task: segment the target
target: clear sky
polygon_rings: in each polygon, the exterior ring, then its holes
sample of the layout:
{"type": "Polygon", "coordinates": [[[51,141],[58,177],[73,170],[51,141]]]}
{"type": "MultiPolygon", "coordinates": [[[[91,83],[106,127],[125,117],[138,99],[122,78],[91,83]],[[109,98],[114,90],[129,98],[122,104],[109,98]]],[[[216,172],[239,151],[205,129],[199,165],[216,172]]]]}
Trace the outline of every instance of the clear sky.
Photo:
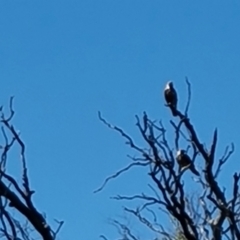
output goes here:
{"type": "MultiPolygon", "coordinates": [[[[109,217],[115,217],[121,214],[122,204],[108,198],[117,194],[132,194],[142,192],[146,187],[146,173],[134,171],[124,175],[115,181],[109,183],[101,193],[93,194],[93,190],[100,186],[105,178],[129,162],[126,155],[131,153],[122,138],[99,122],[96,114],[99,109],[110,122],[121,127],[141,142],[135,127],[135,114],[141,114],[144,110],[154,119],[161,119],[168,127],[170,114],[164,105],[162,91],[167,80],[172,79],[179,94],[180,109],[185,106],[186,98],[185,75],[191,81],[193,93],[190,114],[202,140],[209,145],[214,128],[218,126],[219,134],[218,157],[224,152],[224,146],[232,141],[236,144],[236,150],[219,181],[226,187],[232,182],[231,175],[232,171],[239,170],[240,144],[239,134],[240,70],[240,4],[239,0],[171,1],[154,0],[150,1],[117,0],[39,1],[16,0],[0,2],[0,103],[6,106],[11,95],[15,96],[16,115],[14,121],[16,128],[20,130],[27,147],[27,158],[32,187],[36,190],[34,200],[38,209],[46,213],[49,221],[55,218],[66,222],[59,236],[60,240],[78,239],[93,240],[103,233],[110,238],[116,236],[115,229],[107,223],[109,217]]],[[[8,159],[13,164],[15,159],[8,159]]]]}

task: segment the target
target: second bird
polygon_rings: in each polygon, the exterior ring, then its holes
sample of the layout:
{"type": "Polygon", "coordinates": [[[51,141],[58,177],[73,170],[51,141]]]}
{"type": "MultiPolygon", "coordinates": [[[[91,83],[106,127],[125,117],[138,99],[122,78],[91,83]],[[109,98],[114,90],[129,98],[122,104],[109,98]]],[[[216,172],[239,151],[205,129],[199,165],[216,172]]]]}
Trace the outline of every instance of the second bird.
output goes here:
{"type": "Polygon", "coordinates": [[[192,161],[188,155],[186,154],[184,150],[178,150],[176,157],[177,161],[181,168],[183,168],[189,166],[189,168],[194,174],[198,176],[200,175],[198,171],[196,169],[192,161]]]}

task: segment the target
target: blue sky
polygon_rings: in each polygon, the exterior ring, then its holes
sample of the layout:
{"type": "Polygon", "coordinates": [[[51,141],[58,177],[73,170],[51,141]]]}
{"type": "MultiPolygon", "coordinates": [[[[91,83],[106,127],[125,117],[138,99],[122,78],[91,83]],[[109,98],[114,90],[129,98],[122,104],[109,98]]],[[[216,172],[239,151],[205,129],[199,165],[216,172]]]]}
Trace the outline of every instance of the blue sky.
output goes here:
{"type": "MultiPolygon", "coordinates": [[[[144,110],[154,119],[162,119],[165,125],[169,126],[170,113],[164,106],[162,91],[167,80],[172,79],[179,94],[180,109],[185,106],[186,98],[185,75],[191,80],[193,95],[189,113],[202,140],[209,144],[215,126],[219,129],[218,157],[223,153],[225,144],[235,142],[236,150],[219,181],[226,187],[231,183],[231,173],[239,168],[239,164],[235,164],[240,155],[239,148],[240,143],[238,130],[240,119],[238,104],[240,100],[239,90],[240,86],[240,2],[236,0],[224,1],[132,1],[126,0],[96,1],[92,0],[70,1],[19,1],[0,1],[0,77],[1,87],[0,104],[7,105],[10,96],[14,95],[16,115],[13,122],[20,131],[27,148],[27,158],[32,187],[36,190],[34,200],[39,210],[44,211],[51,222],[55,218],[66,221],[58,239],[98,239],[99,234],[104,234],[110,238],[116,237],[115,229],[107,224],[107,219],[121,214],[122,203],[108,199],[118,193],[127,194],[142,192],[147,186],[146,172],[133,171],[112,182],[99,194],[93,194],[93,190],[100,186],[105,178],[128,163],[127,154],[132,153],[124,143],[122,138],[102,125],[96,116],[99,109],[111,123],[120,126],[141,143],[139,136],[135,127],[135,114],[141,114],[144,110]]],[[[15,166],[13,157],[8,164],[15,166]]],[[[173,140],[169,134],[169,141],[173,140]]]]}

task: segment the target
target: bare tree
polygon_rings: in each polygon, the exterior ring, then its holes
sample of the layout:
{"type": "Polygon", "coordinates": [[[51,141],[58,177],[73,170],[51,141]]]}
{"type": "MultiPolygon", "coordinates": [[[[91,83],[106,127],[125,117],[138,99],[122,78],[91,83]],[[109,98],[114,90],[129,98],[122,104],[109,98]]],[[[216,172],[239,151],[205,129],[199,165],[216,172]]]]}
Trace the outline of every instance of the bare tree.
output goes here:
{"type": "Polygon", "coordinates": [[[25,151],[25,145],[19,134],[11,123],[15,113],[13,109],[13,98],[11,96],[9,110],[10,110],[9,117],[5,114],[2,106],[0,109],[0,114],[1,130],[3,138],[3,142],[0,146],[1,155],[0,156],[0,239],[15,240],[28,240],[33,239],[54,240],[56,237],[63,223],[62,221],[58,222],[58,228],[54,231],[49,225],[43,214],[38,211],[32,200],[34,192],[31,188],[28,173],[25,151]],[[21,165],[22,178],[22,182],[17,181],[15,177],[10,175],[7,170],[7,164],[9,160],[9,152],[16,146],[18,146],[21,165]]]}
{"type": "MultiPolygon", "coordinates": [[[[107,122],[99,111],[99,118],[106,126],[120,134],[125,139],[127,144],[138,153],[138,157],[131,157],[131,161],[128,166],[118,171],[106,179],[101,187],[94,192],[98,192],[102,190],[109,181],[117,177],[124,172],[129,171],[134,167],[143,167],[148,173],[152,183],[149,187],[152,191],[152,195],[142,193],[137,195],[129,196],[118,195],[113,198],[117,200],[126,200],[130,201],[141,200],[142,204],[135,209],[125,207],[125,211],[131,214],[144,225],[156,234],[157,239],[163,239],[168,240],[172,239],[203,240],[240,239],[240,227],[239,229],[240,212],[239,183],[240,173],[233,173],[233,184],[228,188],[232,188],[232,196],[227,198],[226,193],[217,180],[220,174],[222,168],[234,151],[234,145],[227,146],[222,157],[217,157],[216,152],[218,133],[217,129],[214,130],[211,145],[207,147],[200,138],[188,114],[191,98],[191,85],[186,77],[186,83],[188,91],[188,97],[185,109],[186,110],[182,111],[168,104],[166,106],[173,115],[174,119],[170,121],[170,125],[174,131],[174,146],[170,145],[166,135],[167,131],[162,122],[151,120],[145,111],[142,117],[136,116],[136,125],[142,138],[146,144],[145,146],[139,146],[134,142],[133,138],[122,129],[107,122]],[[183,183],[186,176],[186,172],[192,168],[197,158],[201,165],[201,170],[195,172],[198,176],[194,176],[193,181],[199,191],[199,195],[195,197],[187,192],[187,188],[188,182],[183,183]],[[183,166],[177,161],[175,151],[182,149],[183,144],[188,146],[185,150],[191,161],[183,166]],[[166,213],[170,219],[172,219],[175,225],[175,232],[168,231],[158,220],[162,213],[166,213]]],[[[115,220],[115,224],[119,228],[124,240],[133,240],[140,239],[131,233],[131,229],[125,224],[115,220]]]]}

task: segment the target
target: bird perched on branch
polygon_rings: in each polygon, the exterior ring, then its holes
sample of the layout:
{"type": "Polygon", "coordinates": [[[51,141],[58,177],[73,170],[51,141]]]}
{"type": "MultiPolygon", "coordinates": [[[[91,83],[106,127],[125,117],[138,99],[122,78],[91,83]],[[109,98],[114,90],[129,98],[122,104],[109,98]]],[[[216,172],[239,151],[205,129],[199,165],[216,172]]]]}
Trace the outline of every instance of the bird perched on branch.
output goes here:
{"type": "Polygon", "coordinates": [[[181,169],[184,168],[190,167],[189,168],[194,174],[198,176],[200,175],[198,171],[196,169],[192,161],[188,155],[186,154],[184,150],[178,150],[177,153],[176,157],[177,161],[181,168],[181,169]]]}
{"type": "Polygon", "coordinates": [[[172,112],[173,116],[176,116],[177,115],[176,111],[177,107],[177,93],[173,86],[173,84],[170,80],[169,83],[168,81],[164,90],[164,93],[165,99],[172,112]]]}

